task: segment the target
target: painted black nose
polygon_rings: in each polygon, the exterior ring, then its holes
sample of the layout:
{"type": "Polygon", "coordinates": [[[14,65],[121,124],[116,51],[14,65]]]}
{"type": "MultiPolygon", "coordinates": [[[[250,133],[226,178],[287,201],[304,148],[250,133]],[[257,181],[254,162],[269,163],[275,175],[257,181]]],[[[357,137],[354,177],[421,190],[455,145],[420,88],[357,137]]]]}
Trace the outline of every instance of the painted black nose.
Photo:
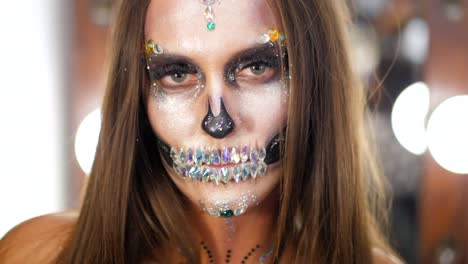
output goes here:
{"type": "Polygon", "coordinates": [[[221,97],[220,112],[218,116],[214,116],[211,109],[211,103],[208,107],[208,112],[202,122],[202,129],[210,135],[215,138],[220,139],[225,137],[232,132],[235,126],[234,122],[229,114],[226,109],[223,101],[221,97]]]}

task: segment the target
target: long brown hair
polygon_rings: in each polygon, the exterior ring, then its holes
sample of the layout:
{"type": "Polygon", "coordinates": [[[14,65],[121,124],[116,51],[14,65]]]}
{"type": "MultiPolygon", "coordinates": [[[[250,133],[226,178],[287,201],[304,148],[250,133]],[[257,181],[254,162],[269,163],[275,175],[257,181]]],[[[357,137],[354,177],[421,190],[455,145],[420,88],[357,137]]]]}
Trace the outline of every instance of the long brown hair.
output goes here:
{"type": "MultiPolygon", "coordinates": [[[[289,112],[283,163],[284,172],[280,184],[281,193],[276,234],[276,245],[272,260],[279,260],[285,248],[293,249],[296,263],[372,263],[372,247],[389,250],[379,228],[379,218],[382,214],[383,189],[365,129],[365,97],[363,89],[356,80],[350,64],[347,31],[350,20],[344,1],[317,0],[303,1],[277,0],[273,2],[287,40],[290,80],[290,93],[289,112]]],[[[136,263],[168,248],[177,247],[189,263],[199,263],[198,245],[191,237],[192,232],[183,205],[185,199],[164,172],[158,153],[154,134],[149,125],[144,105],[144,90],[147,86],[143,60],[144,24],[149,0],[128,0],[120,2],[114,26],[110,69],[107,88],[102,110],[102,125],[95,159],[78,221],[68,243],[57,260],[62,263],[136,263]]]]}

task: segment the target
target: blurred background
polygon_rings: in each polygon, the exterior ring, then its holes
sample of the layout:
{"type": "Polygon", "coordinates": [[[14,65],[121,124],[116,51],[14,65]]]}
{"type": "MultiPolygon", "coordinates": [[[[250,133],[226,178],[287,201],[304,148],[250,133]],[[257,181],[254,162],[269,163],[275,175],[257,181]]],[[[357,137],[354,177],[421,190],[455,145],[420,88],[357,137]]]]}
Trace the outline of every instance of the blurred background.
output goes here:
{"type": "MultiPolygon", "coordinates": [[[[391,218],[391,242],[407,263],[468,263],[468,0],[351,0],[350,5],[354,13],[355,24],[351,26],[353,43],[353,64],[369,90],[370,97],[371,123],[374,127],[383,166],[394,196],[391,218]]],[[[32,217],[48,213],[77,208],[80,203],[83,185],[92,163],[99,128],[100,116],[99,107],[103,96],[113,1],[109,0],[25,0],[0,3],[0,81],[0,120],[2,124],[0,131],[0,237],[17,224],[32,217]]]]}

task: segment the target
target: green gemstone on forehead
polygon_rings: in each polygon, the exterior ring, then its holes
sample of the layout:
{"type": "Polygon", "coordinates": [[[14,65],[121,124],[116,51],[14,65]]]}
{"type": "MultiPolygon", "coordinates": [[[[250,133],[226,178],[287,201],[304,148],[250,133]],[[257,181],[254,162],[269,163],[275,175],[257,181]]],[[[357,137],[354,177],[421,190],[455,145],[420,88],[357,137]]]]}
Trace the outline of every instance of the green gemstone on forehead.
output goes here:
{"type": "Polygon", "coordinates": [[[234,216],[234,212],[231,210],[225,210],[220,212],[220,217],[226,218],[230,218],[230,217],[234,216]]]}
{"type": "Polygon", "coordinates": [[[208,22],[207,27],[207,29],[211,31],[215,29],[216,28],[216,24],[215,23],[211,21],[212,22],[208,22]]]}

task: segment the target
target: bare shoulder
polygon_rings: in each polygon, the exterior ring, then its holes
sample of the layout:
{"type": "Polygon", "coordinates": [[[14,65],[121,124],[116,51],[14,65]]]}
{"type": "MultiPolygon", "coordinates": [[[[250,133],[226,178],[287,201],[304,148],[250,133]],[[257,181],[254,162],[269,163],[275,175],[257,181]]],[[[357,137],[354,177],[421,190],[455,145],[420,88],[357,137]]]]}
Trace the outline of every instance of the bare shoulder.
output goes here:
{"type": "Polygon", "coordinates": [[[382,250],[378,248],[374,247],[372,251],[373,251],[374,260],[373,263],[378,264],[404,264],[400,259],[393,255],[382,250]]]}
{"type": "Polygon", "coordinates": [[[52,214],[37,217],[26,221],[13,228],[0,241],[0,263],[50,263],[57,256],[64,244],[73,228],[78,216],[77,212],[64,212],[66,213],[52,214]]]}

